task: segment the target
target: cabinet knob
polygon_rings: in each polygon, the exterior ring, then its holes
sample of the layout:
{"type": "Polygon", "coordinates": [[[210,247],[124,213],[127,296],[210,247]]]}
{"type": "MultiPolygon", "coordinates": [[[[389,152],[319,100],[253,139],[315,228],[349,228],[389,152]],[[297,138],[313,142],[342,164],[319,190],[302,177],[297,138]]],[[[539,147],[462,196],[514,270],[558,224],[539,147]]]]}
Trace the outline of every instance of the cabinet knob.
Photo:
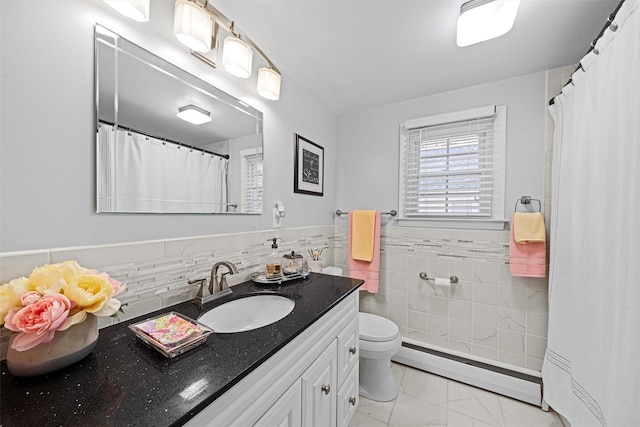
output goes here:
{"type": "Polygon", "coordinates": [[[357,351],[357,348],[355,347],[351,347],[350,346],[349,351],[352,355],[355,355],[357,351]]]}
{"type": "Polygon", "coordinates": [[[326,395],[328,395],[329,394],[331,389],[329,384],[326,384],[321,387],[322,392],[326,395]]]}
{"type": "Polygon", "coordinates": [[[349,403],[354,406],[356,405],[356,397],[353,397],[349,398],[349,403]]]}

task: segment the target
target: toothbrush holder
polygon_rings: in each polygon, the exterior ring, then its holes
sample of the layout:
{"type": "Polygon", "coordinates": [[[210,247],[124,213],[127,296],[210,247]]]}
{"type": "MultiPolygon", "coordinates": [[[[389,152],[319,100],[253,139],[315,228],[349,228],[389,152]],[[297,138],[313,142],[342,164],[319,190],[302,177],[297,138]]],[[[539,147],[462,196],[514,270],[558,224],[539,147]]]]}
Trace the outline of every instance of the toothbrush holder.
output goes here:
{"type": "Polygon", "coordinates": [[[321,272],[325,265],[325,263],[323,259],[313,260],[308,258],[307,263],[307,264],[311,272],[321,272]]]}

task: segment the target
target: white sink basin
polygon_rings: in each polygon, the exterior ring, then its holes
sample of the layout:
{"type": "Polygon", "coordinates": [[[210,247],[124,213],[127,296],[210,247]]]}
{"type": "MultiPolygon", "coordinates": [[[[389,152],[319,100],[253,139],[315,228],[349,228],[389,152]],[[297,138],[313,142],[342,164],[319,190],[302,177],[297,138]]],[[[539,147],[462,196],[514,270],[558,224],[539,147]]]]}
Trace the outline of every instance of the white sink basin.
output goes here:
{"type": "Polygon", "coordinates": [[[274,295],[254,295],[234,300],[223,304],[208,311],[201,316],[198,321],[211,328],[217,333],[230,333],[246,331],[259,328],[275,322],[281,319],[287,315],[293,310],[295,303],[290,299],[282,296],[274,295]]]}

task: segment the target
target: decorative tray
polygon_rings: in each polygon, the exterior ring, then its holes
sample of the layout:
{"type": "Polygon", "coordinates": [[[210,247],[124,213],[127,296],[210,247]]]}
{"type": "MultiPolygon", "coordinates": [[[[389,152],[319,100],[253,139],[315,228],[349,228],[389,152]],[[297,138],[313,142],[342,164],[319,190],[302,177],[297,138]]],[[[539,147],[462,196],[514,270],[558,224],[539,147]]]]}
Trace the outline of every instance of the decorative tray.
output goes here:
{"type": "Polygon", "coordinates": [[[128,326],[136,335],[143,342],[166,357],[172,358],[196,347],[204,343],[209,335],[214,332],[212,329],[188,317],[175,312],[169,312],[128,326]]]}
{"type": "Polygon", "coordinates": [[[309,276],[310,270],[306,269],[299,273],[285,274],[281,276],[272,278],[267,278],[264,272],[255,272],[250,275],[252,281],[258,284],[269,285],[278,285],[287,282],[299,279],[303,279],[309,276]]]}

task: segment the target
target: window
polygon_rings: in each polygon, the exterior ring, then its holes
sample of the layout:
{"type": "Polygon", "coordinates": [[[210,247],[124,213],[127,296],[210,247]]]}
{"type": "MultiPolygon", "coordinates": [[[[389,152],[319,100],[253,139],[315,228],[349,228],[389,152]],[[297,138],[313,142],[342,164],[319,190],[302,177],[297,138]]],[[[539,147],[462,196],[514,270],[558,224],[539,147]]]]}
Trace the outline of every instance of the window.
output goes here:
{"type": "Polygon", "coordinates": [[[406,121],[401,126],[400,180],[401,218],[408,220],[452,220],[504,220],[504,183],[505,161],[506,106],[482,108],[406,121]]]}
{"type": "Polygon", "coordinates": [[[241,186],[242,208],[242,213],[262,213],[263,173],[263,157],[261,148],[243,150],[240,152],[241,160],[241,186]]]}

